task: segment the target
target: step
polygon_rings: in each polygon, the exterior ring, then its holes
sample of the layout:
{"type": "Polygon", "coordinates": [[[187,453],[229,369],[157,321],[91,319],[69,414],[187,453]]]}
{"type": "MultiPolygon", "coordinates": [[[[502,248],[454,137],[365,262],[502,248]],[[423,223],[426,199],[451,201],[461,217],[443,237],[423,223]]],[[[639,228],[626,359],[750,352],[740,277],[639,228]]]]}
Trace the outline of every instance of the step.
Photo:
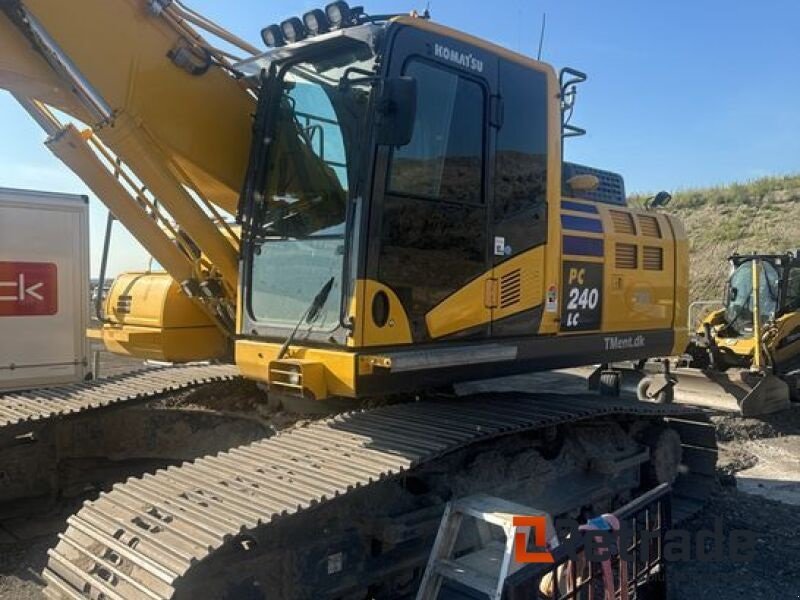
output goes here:
{"type": "Polygon", "coordinates": [[[546,512],[534,509],[520,504],[484,494],[479,494],[455,501],[453,511],[499,526],[505,529],[511,527],[515,516],[548,516],[546,512]]]}
{"type": "Polygon", "coordinates": [[[435,566],[436,573],[444,578],[461,584],[468,588],[475,590],[488,595],[493,596],[496,590],[498,583],[497,575],[493,576],[489,576],[474,569],[465,566],[459,563],[459,561],[450,559],[440,559],[435,566]]]}

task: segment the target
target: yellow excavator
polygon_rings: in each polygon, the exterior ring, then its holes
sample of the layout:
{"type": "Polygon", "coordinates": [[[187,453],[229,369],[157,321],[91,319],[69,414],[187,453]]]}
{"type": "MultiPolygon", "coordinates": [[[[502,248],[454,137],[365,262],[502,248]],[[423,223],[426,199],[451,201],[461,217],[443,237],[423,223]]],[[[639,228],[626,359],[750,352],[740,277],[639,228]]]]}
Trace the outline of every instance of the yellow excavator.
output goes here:
{"type": "MultiPolygon", "coordinates": [[[[43,574],[51,598],[402,598],[414,596],[446,501],[483,490],[559,515],[585,516],[608,510],[661,482],[674,484],[676,519],[696,511],[714,484],[715,440],[704,415],[692,409],[585,394],[480,391],[452,393],[456,383],[540,370],[674,354],[687,347],[688,243],[681,222],[661,212],[628,207],[622,176],[563,161],[563,139],[582,131],[569,123],[581,72],[551,66],[431,21],[426,15],[370,15],[341,1],[264,28],[262,52],[176,0],[0,0],[0,86],[9,90],[47,132],[47,147],[76,173],[148,250],[163,270],[121,274],[108,295],[97,337],[113,352],[174,363],[233,362],[240,375],[267,385],[271,398],[296,411],[333,413],[311,424],[113,486],[70,518],[43,574]]],[[[169,390],[232,374],[231,366],[178,367],[0,399],[1,479],[18,499],[26,495],[25,477],[54,470],[41,459],[64,461],[72,448],[59,432],[78,420],[130,414],[131,407],[169,390]]],[[[56,476],[38,480],[35,490],[59,493],[56,476]]],[[[618,373],[600,373],[605,390],[618,387],[618,373]]],[[[96,427],[83,445],[103,437],[96,427]]]]}
{"type": "Polygon", "coordinates": [[[678,368],[679,384],[675,389],[678,398],[690,402],[713,405],[724,409],[737,408],[744,417],[772,413],[789,408],[791,402],[800,396],[800,317],[800,259],[793,253],[779,254],[735,254],[729,258],[731,273],[726,285],[722,307],[706,316],[691,339],[685,355],[689,360],[687,366],[678,368]]]}

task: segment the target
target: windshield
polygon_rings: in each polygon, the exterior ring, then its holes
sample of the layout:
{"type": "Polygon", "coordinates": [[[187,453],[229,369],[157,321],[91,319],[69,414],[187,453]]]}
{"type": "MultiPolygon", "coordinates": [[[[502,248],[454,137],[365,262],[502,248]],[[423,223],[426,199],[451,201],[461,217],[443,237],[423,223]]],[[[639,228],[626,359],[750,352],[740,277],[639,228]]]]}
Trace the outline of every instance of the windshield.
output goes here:
{"type": "MultiPolygon", "coordinates": [[[[752,271],[753,261],[749,260],[736,267],[730,278],[726,309],[726,320],[733,330],[741,334],[752,331],[753,321],[753,275],[752,271]]],[[[763,323],[774,317],[778,304],[781,275],[778,269],[770,262],[762,260],[761,265],[759,292],[759,298],[760,319],[763,323]]]]}
{"type": "Polygon", "coordinates": [[[307,329],[328,332],[339,327],[345,250],[345,228],[348,193],[355,184],[359,169],[357,165],[371,86],[364,76],[372,72],[374,61],[367,46],[363,46],[366,57],[349,52],[337,59],[326,55],[324,63],[299,63],[287,69],[280,83],[282,92],[272,119],[273,135],[267,160],[263,198],[256,208],[250,306],[255,319],[269,326],[294,327],[321,288],[333,277],[334,283],[326,303],[307,329]]]}

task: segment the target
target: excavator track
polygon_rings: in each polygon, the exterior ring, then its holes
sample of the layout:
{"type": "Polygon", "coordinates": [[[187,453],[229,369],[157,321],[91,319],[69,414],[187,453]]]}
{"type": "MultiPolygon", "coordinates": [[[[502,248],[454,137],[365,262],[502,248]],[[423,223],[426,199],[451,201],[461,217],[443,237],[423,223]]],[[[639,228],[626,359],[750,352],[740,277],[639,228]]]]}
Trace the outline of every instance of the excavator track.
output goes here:
{"type": "MultiPolygon", "coordinates": [[[[338,553],[329,528],[319,532],[327,556],[306,566],[281,566],[281,572],[300,571],[304,577],[321,564],[327,564],[327,577],[337,583],[303,594],[247,576],[274,562],[280,564],[293,543],[315,537],[312,532],[284,537],[281,527],[308,519],[341,501],[360,497],[389,481],[406,480],[421,469],[489,441],[494,447],[514,436],[525,436],[566,426],[584,426],[612,419],[666,424],[681,435],[683,469],[674,485],[673,515],[676,522],[699,510],[715,485],[716,443],[714,431],[702,412],[689,408],[581,395],[536,395],[511,392],[402,404],[338,415],[214,456],[210,456],[117,485],[71,517],[56,547],[49,551],[49,561],[43,574],[49,598],[98,599],[213,597],[248,598],[303,597],[358,597],[333,592],[369,579],[372,567],[360,567],[347,584],[347,568],[355,560],[349,554],[358,543],[343,542],[338,553]],[[281,535],[278,553],[259,555],[265,540],[281,535]],[[213,586],[215,576],[232,580],[224,594],[213,586]]],[[[426,545],[408,560],[424,563],[426,545]]],[[[382,501],[374,495],[365,505],[368,512],[382,501]]],[[[404,540],[395,526],[394,547],[401,548],[404,540]]],[[[406,597],[394,592],[364,596],[359,597],[406,597]]],[[[433,534],[441,512],[433,515],[433,534]]],[[[374,547],[362,553],[378,556],[374,547]]],[[[396,558],[388,569],[399,567],[396,558]]]]}
{"type": "Polygon", "coordinates": [[[26,514],[30,507],[28,500],[37,499],[37,504],[53,502],[65,492],[69,495],[86,486],[105,485],[106,479],[118,481],[137,471],[134,462],[151,461],[153,465],[178,464],[186,460],[260,439],[269,433],[268,427],[244,416],[178,408],[162,410],[147,403],[163,396],[209,384],[234,380],[240,376],[234,365],[193,365],[189,366],[151,368],[131,373],[65,386],[0,395],[0,505],[5,516],[26,514]]]}
{"type": "Polygon", "coordinates": [[[21,431],[48,421],[73,417],[92,411],[139,404],[179,390],[186,390],[209,383],[233,380],[239,376],[235,365],[192,365],[186,366],[152,368],[122,375],[58,387],[0,395],[0,436],[17,434],[21,431]]]}

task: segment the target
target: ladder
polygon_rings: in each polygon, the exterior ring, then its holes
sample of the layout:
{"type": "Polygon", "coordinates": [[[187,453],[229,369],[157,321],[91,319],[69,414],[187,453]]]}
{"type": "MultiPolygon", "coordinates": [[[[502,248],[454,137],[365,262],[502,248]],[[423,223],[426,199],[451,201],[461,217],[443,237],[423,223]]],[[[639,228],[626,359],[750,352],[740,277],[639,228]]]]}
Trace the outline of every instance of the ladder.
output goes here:
{"type": "Polygon", "coordinates": [[[548,513],[503,499],[483,494],[479,494],[449,502],[445,508],[437,535],[416,598],[418,600],[435,600],[445,580],[453,581],[487,596],[493,600],[500,600],[506,577],[520,569],[524,564],[517,563],[514,559],[515,540],[521,535],[520,542],[526,549],[531,527],[514,525],[514,516],[532,516],[543,517],[547,524],[545,535],[548,542],[554,540],[555,536],[552,519],[548,513]],[[474,518],[481,544],[480,548],[457,558],[453,556],[461,528],[465,518],[474,518]],[[499,526],[505,534],[504,542],[493,538],[490,525],[499,526]]]}

